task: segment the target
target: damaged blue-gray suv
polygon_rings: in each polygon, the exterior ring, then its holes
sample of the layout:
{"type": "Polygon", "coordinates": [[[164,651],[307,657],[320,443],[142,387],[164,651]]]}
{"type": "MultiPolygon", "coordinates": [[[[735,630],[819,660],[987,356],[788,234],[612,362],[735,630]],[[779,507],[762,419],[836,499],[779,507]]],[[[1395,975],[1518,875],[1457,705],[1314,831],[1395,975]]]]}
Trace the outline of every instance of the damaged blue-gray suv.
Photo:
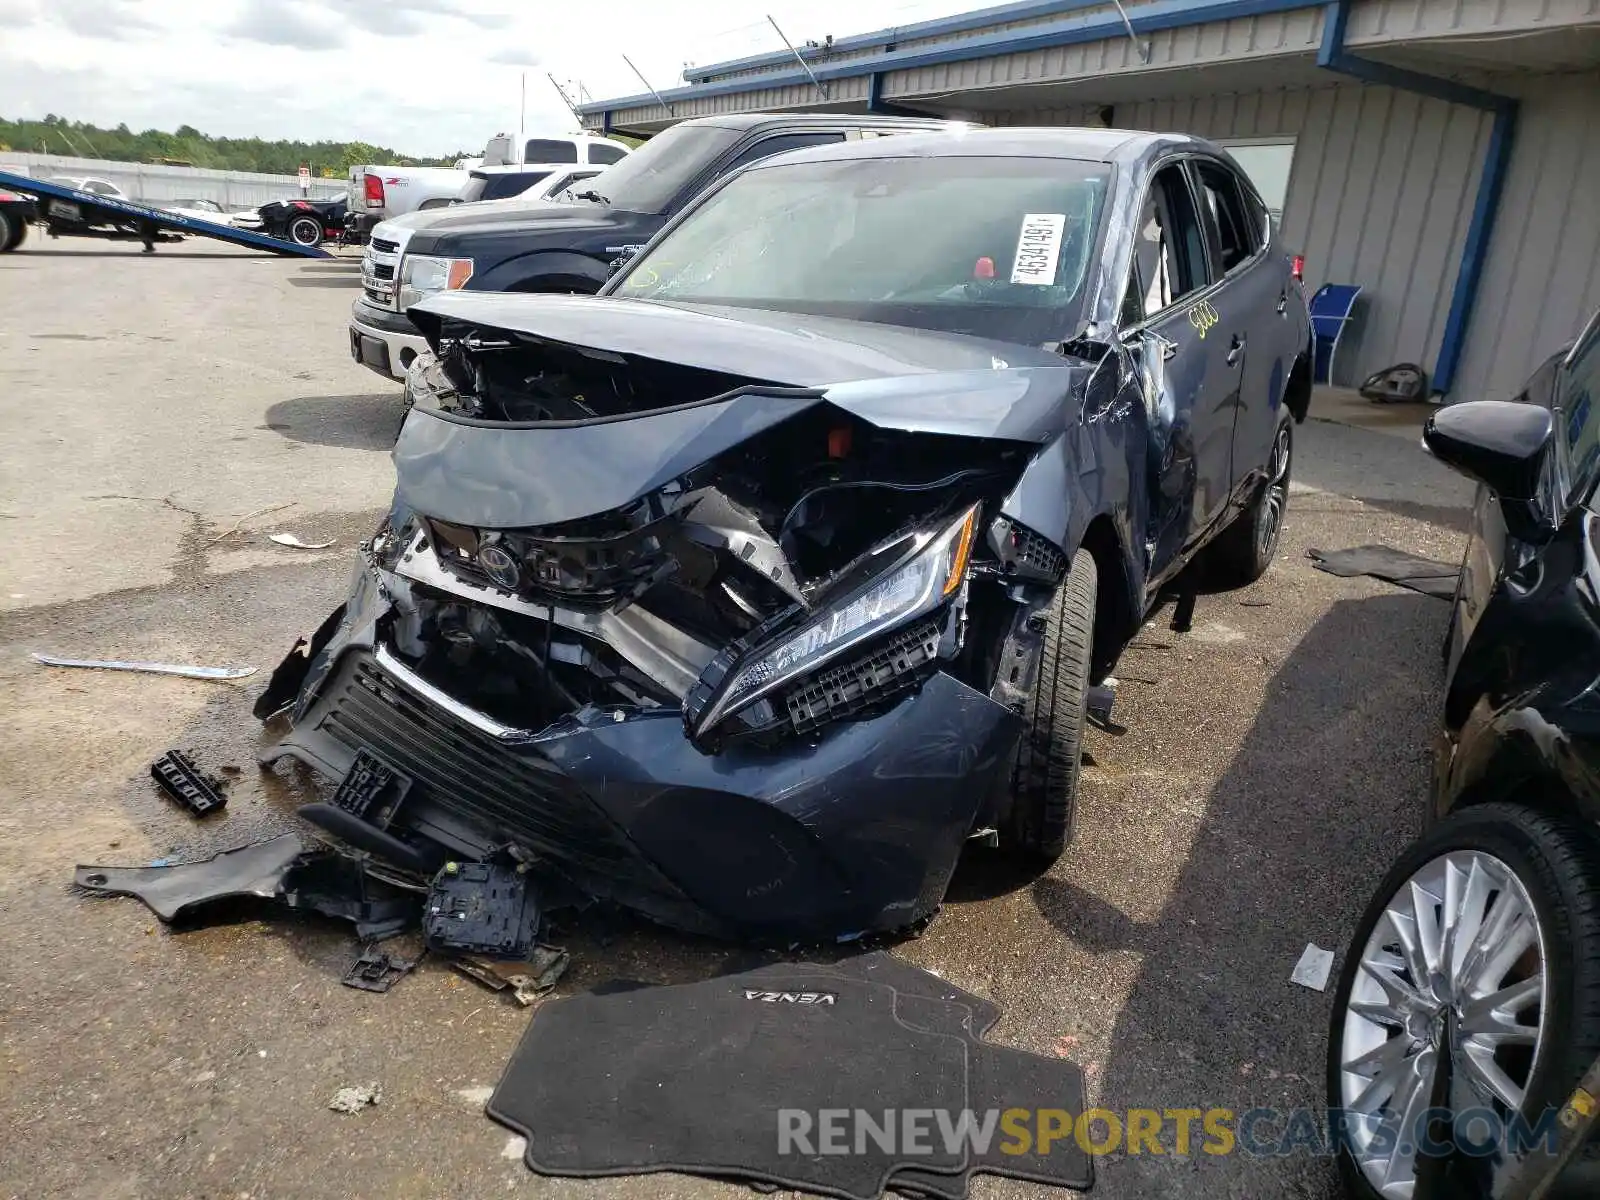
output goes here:
{"type": "Polygon", "coordinates": [[[909,925],[938,908],[964,843],[981,834],[1036,860],[1058,856],[1071,834],[1087,693],[1186,567],[1244,584],[1271,564],[1287,500],[1293,425],[1309,406],[1308,322],[1299,279],[1254,187],[1222,150],[1190,137],[1097,130],[973,130],[844,142],[767,159],[719,182],[623,264],[600,297],[448,292],[409,310],[433,347],[410,370],[393,510],[364,551],[346,604],[281,666],[257,713],[289,712],[291,726],[266,758],[294,757],[346,787],[306,814],[345,841],[419,872],[451,859],[509,858],[676,927],[736,936],[842,936],[909,925]]]}

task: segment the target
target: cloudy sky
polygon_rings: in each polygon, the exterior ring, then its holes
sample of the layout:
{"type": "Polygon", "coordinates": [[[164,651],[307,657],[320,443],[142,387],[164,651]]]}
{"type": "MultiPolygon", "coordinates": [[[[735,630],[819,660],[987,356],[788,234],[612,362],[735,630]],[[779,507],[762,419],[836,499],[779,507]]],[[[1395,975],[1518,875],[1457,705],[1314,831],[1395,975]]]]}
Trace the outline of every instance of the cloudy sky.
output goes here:
{"type": "Polygon", "coordinates": [[[644,90],[621,57],[626,53],[658,89],[677,84],[684,62],[706,63],[782,47],[764,16],[770,12],[793,42],[857,33],[980,7],[991,0],[709,0],[683,5],[655,0],[141,0],[0,0],[0,116],[38,118],[49,112],[100,125],[171,129],[186,123],[214,135],[365,140],[422,156],[480,148],[488,135],[516,127],[520,74],[528,71],[528,129],[555,132],[571,128],[572,120],[543,73],[581,82],[596,100],[644,90]]]}

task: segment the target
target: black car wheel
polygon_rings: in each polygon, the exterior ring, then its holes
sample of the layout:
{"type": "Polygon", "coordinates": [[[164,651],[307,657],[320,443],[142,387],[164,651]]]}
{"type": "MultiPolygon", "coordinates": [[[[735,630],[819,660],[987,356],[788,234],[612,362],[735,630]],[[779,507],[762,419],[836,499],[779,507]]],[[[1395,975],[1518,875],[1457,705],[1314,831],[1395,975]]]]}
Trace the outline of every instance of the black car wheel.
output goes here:
{"type": "Polygon", "coordinates": [[[1293,429],[1290,417],[1285,412],[1276,430],[1266,466],[1266,476],[1251,503],[1219,534],[1206,552],[1205,569],[1210,581],[1225,587],[1242,587],[1260,578],[1270,566],[1276,551],[1287,506],[1293,447],[1293,429]]]}
{"type": "MultiPolygon", "coordinates": [[[[1353,935],[1335,994],[1328,1046],[1327,1089],[1330,1118],[1343,1121],[1339,1166],[1350,1195],[1384,1200],[1411,1195],[1415,1177],[1419,1118],[1429,1107],[1441,1055],[1448,1053],[1458,1110],[1463,1095],[1502,1123],[1515,1111],[1534,1119],[1565,1098],[1600,1049],[1600,856],[1579,829],[1518,805],[1496,802],[1459,810],[1406,850],[1388,872],[1353,935]]],[[[1469,1137],[1482,1138],[1489,1129],[1463,1121],[1469,1137]]]]}
{"type": "Polygon", "coordinates": [[[302,215],[292,221],[288,229],[289,239],[297,244],[304,246],[317,246],[323,241],[323,230],[321,222],[314,217],[302,215]]]}
{"type": "Polygon", "coordinates": [[[1049,860],[1059,857],[1070,839],[1080,775],[1098,582],[1097,565],[1090,552],[1079,550],[1049,612],[1034,693],[1022,715],[1026,724],[1013,761],[1011,801],[1000,832],[1004,846],[1016,854],[1049,860]]]}
{"type": "Polygon", "coordinates": [[[16,248],[24,238],[26,231],[26,223],[16,216],[0,209],[0,252],[7,252],[16,248]]]}

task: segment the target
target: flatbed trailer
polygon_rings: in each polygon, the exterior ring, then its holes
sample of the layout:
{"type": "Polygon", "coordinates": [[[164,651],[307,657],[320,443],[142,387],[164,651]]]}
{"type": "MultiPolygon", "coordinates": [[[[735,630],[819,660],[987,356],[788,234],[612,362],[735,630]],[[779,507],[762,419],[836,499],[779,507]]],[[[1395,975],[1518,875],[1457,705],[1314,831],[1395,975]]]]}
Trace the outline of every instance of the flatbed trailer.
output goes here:
{"type": "Polygon", "coordinates": [[[96,194],[21,175],[0,171],[0,189],[35,197],[38,209],[37,218],[45,223],[53,236],[76,236],[141,241],[149,253],[155,244],[176,241],[178,233],[187,233],[276,254],[325,259],[332,256],[321,247],[301,245],[260,233],[202,220],[120,198],[96,194]]]}

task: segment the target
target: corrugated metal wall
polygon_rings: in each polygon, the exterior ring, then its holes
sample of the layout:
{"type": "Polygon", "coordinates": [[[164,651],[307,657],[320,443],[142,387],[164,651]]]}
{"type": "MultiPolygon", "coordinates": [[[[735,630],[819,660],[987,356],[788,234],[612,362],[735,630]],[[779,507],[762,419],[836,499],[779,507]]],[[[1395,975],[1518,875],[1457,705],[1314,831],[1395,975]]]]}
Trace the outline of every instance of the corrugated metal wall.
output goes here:
{"type": "MultiPolygon", "coordinates": [[[[1492,119],[1487,113],[1384,87],[1340,85],[1118,105],[1112,121],[1117,127],[1184,131],[1218,139],[1293,136],[1297,146],[1283,220],[1285,238],[1306,255],[1309,287],[1328,281],[1360,283],[1365,290],[1361,324],[1342,348],[1338,382],[1349,384],[1395,361],[1415,361],[1432,371],[1443,335],[1492,119]]],[[[1485,270],[1454,399],[1507,397],[1543,358],[1577,333],[1587,315],[1600,306],[1600,75],[1529,79],[1516,89],[1524,97],[1520,128],[1496,234],[1485,270]]],[[[1099,124],[1096,108],[1006,112],[1005,124],[1099,124]]]]}
{"type": "Polygon", "coordinates": [[[1518,89],[1523,99],[1520,125],[1494,243],[1489,254],[1468,342],[1457,399],[1503,398],[1513,393],[1535,364],[1575,336],[1600,303],[1600,73],[1541,80],[1518,89]]]}

